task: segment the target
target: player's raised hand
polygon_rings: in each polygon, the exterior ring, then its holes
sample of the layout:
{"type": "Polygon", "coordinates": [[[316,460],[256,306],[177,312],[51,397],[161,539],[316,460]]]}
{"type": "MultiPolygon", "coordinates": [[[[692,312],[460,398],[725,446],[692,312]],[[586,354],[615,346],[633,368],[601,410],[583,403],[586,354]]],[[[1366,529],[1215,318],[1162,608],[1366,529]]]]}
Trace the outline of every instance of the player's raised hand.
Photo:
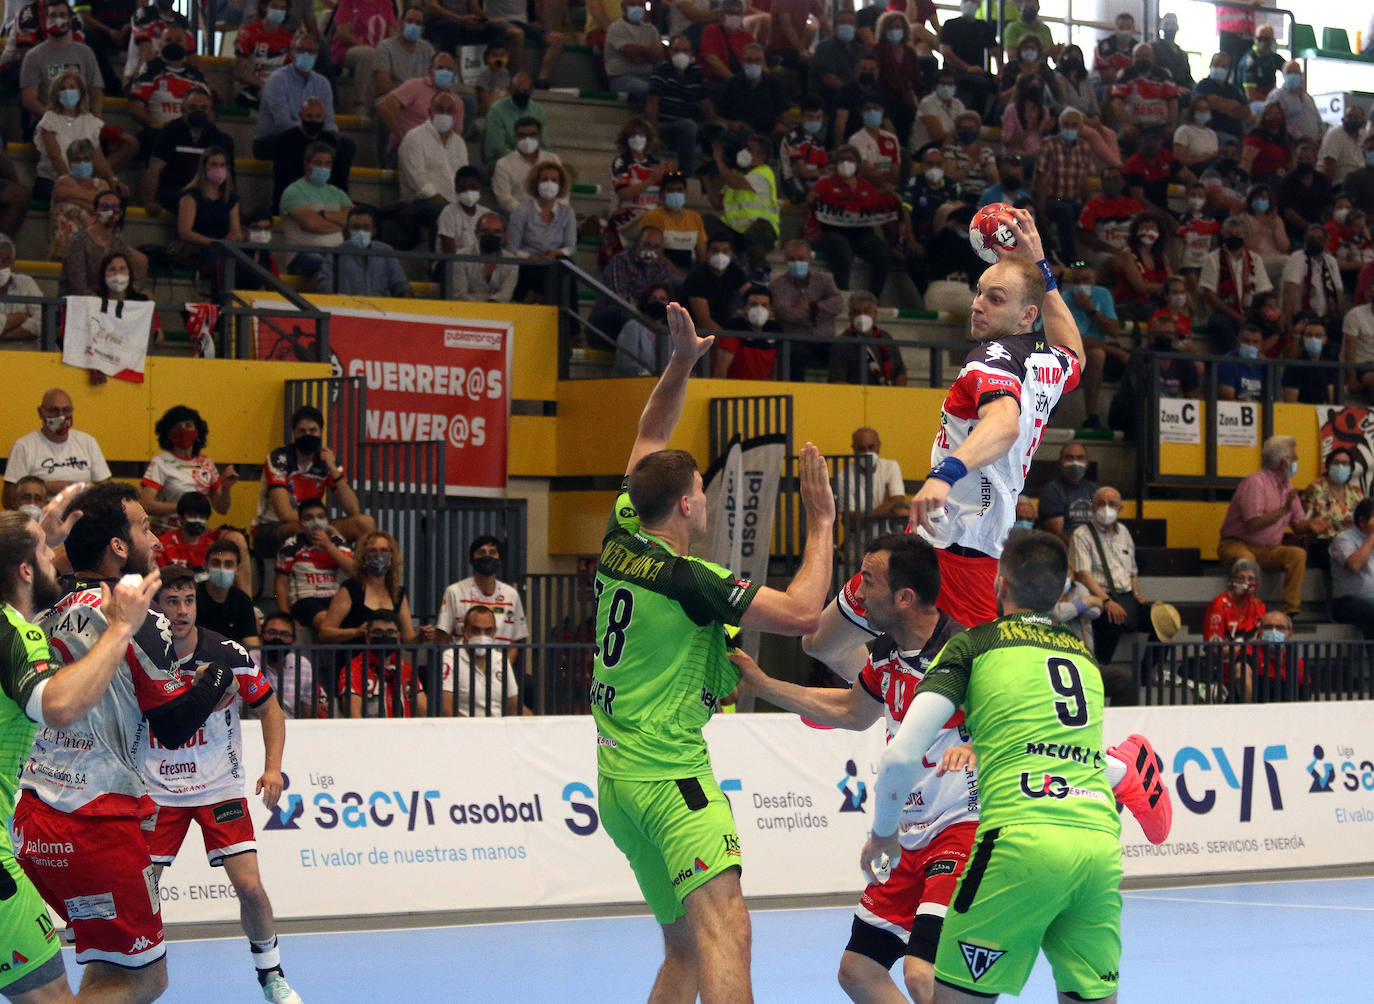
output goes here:
{"type": "Polygon", "coordinates": [[[976,757],[971,746],[967,745],[961,745],[947,749],[942,756],[936,772],[937,777],[953,771],[961,771],[972,765],[976,764],[976,757]]]}
{"type": "Polygon", "coordinates": [[[135,631],[144,623],[149,609],[161,584],[160,570],[144,575],[139,585],[127,584],[122,580],[116,583],[113,588],[102,582],[102,600],[101,607],[111,627],[123,626],[135,631]]]}
{"type": "Polygon", "coordinates": [[[910,504],[910,521],[912,526],[920,526],[932,533],[938,532],[935,524],[942,516],[951,487],[949,483],[939,478],[928,477],[910,504]]]}
{"type": "Polygon", "coordinates": [[[835,504],[833,492],[830,485],[826,460],[815,445],[809,442],[803,448],[798,459],[801,499],[808,519],[833,523],[835,518],[835,504]]]}
{"type": "Polygon", "coordinates": [[[673,356],[682,358],[689,363],[695,363],[709,350],[714,341],[714,336],[699,337],[689,311],[679,304],[669,303],[667,307],[667,320],[673,356]]]}
{"type": "Polygon", "coordinates": [[[63,513],[72,500],[82,493],[89,485],[85,482],[74,482],[66,487],[50,500],[43,509],[40,524],[49,547],[57,547],[65,541],[72,527],[82,514],[80,510],[75,510],[64,518],[63,513]]]}
{"type": "Polygon", "coordinates": [[[879,838],[870,831],[861,853],[860,865],[864,875],[869,883],[884,884],[890,876],[892,869],[896,867],[901,855],[901,847],[896,833],[886,838],[879,838]]]}
{"type": "Polygon", "coordinates": [[[1035,224],[1033,215],[1027,210],[1012,208],[1009,213],[1006,222],[1016,239],[1014,246],[1008,248],[999,244],[996,249],[1001,259],[1022,258],[1032,262],[1037,262],[1046,257],[1044,251],[1041,239],[1035,224]]]}

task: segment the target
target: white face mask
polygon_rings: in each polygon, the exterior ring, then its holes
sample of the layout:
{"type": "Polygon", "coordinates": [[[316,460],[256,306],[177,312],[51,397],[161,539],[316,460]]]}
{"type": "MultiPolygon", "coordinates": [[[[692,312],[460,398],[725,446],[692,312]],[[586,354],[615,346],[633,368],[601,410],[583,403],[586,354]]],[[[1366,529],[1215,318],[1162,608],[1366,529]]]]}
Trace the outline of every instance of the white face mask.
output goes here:
{"type": "Polygon", "coordinates": [[[12,270],[9,266],[4,268],[0,268],[0,286],[6,286],[9,282],[12,274],[12,270]]]}
{"type": "Polygon", "coordinates": [[[554,181],[541,181],[537,187],[539,197],[546,200],[553,200],[558,196],[560,187],[559,183],[554,181]]]}
{"type": "Polygon", "coordinates": [[[1195,212],[1203,209],[1206,201],[1205,197],[1189,197],[1188,202],[1189,208],[1195,212]]]}
{"type": "Polygon", "coordinates": [[[751,152],[747,149],[742,149],[736,153],[736,162],[737,166],[743,169],[751,166],[753,162],[753,158],[751,152]]]}
{"type": "Polygon", "coordinates": [[[474,207],[480,199],[480,190],[467,190],[457,193],[457,201],[462,205],[469,208],[474,207]]]}
{"type": "Polygon", "coordinates": [[[41,521],[42,517],[42,510],[39,506],[32,504],[26,504],[20,506],[18,510],[36,521],[41,521]]]}
{"type": "Polygon", "coordinates": [[[267,244],[271,242],[272,236],[272,231],[265,229],[250,229],[248,235],[249,243],[260,244],[267,244]]]}
{"type": "Polygon", "coordinates": [[[647,136],[635,134],[629,137],[627,143],[629,150],[636,152],[641,152],[647,147],[647,136]]]}
{"type": "Polygon", "coordinates": [[[853,325],[856,331],[862,334],[866,334],[871,331],[874,325],[874,321],[872,317],[866,314],[858,314],[853,319],[853,325]]]}
{"type": "Polygon", "coordinates": [[[718,252],[709,256],[708,261],[709,266],[716,272],[722,272],[729,267],[731,260],[730,256],[726,254],[718,252]]]}
{"type": "Polygon", "coordinates": [[[676,52],[670,58],[671,63],[680,71],[685,69],[692,63],[692,57],[690,53],[684,52],[676,52]]]}
{"type": "Polygon", "coordinates": [[[844,178],[853,177],[857,171],[857,165],[854,161],[848,160],[844,160],[839,162],[836,166],[837,173],[844,178]]]}
{"type": "Polygon", "coordinates": [[[1104,527],[1113,525],[1116,521],[1119,509],[1109,506],[1102,506],[1094,509],[1094,516],[1098,523],[1104,527]]]}
{"type": "Polygon", "coordinates": [[[751,325],[761,328],[767,322],[769,313],[768,308],[758,305],[747,308],[746,316],[751,325]]]}
{"type": "Polygon", "coordinates": [[[493,636],[485,634],[475,634],[466,638],[466,644],[474,646],[492,646],[497,644],[496,640],[493,636]]]}
{"type": "Polygon", "coordinates": [[[120,293],[126,291],[129,285],[129,275],[112,275],[105,278],[106,286],[111,292],[120,293]]]}
{"type": "Polygon", "coordinates": [[[539,147],[539,139],[536,137],[526,136],[518,139],[516,143],[516,147],[519,152],[527,156],[536,152],[539,147]]]}
{"type": "Polygon", "coordinates": [[[927,181],[933,185],[937,185],[943,180],[944,174],[943,168],[939,167],[931,167],[924,170],[924,175],[927,181]]]}
{"type": "Polygon", "coordinates": [[[439,113],[432,116],[431,121],[435,130],[441,134],[449,133],[452,129],[454,124],[454,115],[439,113]]]}
{"type": "Polygon", "coordinates": [[[1333,210],[1332,215],[1333,220],[1338,223],[1345,223],[1349,215],[1350,211],[1348,207],[1339,207],[1333,210]]]}
{"type": "Polygon", "coordinates": [[[1169,295],[1168,300],[1169,307],[1175,311],[1181,311],[1186,307],[1187,301],[1187,296],[1185,292],[1180,294],[1173,294],[1169,295]]]}

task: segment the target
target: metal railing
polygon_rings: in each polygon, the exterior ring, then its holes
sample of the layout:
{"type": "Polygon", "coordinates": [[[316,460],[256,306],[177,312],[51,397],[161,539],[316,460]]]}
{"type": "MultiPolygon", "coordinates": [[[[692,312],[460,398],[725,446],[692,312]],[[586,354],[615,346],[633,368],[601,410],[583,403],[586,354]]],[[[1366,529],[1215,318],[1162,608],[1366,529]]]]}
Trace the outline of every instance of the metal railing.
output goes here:
{"type": "Polygon", "coordinates": [[[1374,644],[1363,641],[1290,641],[1276,644],[1251,640],[1234,642],[1136,643],[1133,663],[1143,705],[1170,705],[1314,700],[1323,701],[1368,699],[1374,692],[1374,644]]]}

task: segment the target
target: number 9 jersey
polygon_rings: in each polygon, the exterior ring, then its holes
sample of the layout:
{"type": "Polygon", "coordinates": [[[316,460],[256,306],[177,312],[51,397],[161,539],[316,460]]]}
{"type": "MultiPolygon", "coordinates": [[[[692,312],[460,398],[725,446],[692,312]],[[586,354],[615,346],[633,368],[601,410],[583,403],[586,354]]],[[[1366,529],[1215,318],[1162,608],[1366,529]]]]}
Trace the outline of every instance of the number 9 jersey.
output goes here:
{"type": "Polygon", "coordinates": [[[739,673],[727,657],[725,626],[737,624],[761,586],[738,578],[727,569],[695,557],[677,555],[661,541],[644,532],[627,491],[621,492],[605,533],[595,583],[597,598],[596,647],[589,700],[598,732],[598,772],[606,777],[644,781],[710,776],[712,766],[701,729],[739,682],[739,673]]]}
{"type": "Polygon", "coordinates": [[[1025,484],[1026,474],[1053,411],[1063,395],[1076,388],[1082,369],[1079,359],[1066,348],[1048,345],[1043,334],[1028,333],[980,343],[969,353],[942,406],[941,427],[932,447],[931,463],[934,468],[963,444],[979,421],[979,409],[999,397],[1011,397],[1020,405],[1019,436],[1007,454],[980,468],[975,468],[951,488],[943,517],[933,534],[921,528],[920,534],[938,549],[955,544],[998,558],[1015,518],[1015,504],[1025,484]]]}

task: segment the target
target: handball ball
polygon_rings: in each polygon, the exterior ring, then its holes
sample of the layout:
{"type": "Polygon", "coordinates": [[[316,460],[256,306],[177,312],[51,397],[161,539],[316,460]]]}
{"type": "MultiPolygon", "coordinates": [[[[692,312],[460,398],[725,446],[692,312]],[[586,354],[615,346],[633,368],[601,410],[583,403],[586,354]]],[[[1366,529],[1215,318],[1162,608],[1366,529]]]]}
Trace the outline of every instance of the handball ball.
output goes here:
{"type": "Polygon", "coordinates": [[[996,263],[999,259],[997,247],[1010,248],[1015,246],[1017,240],[1008,225],[1011,215],[1012,207],[1006,203],[994,202],[978,210],[970,222],[969,239],[972,246],[981,259],[989,263],[996,263]]]}

